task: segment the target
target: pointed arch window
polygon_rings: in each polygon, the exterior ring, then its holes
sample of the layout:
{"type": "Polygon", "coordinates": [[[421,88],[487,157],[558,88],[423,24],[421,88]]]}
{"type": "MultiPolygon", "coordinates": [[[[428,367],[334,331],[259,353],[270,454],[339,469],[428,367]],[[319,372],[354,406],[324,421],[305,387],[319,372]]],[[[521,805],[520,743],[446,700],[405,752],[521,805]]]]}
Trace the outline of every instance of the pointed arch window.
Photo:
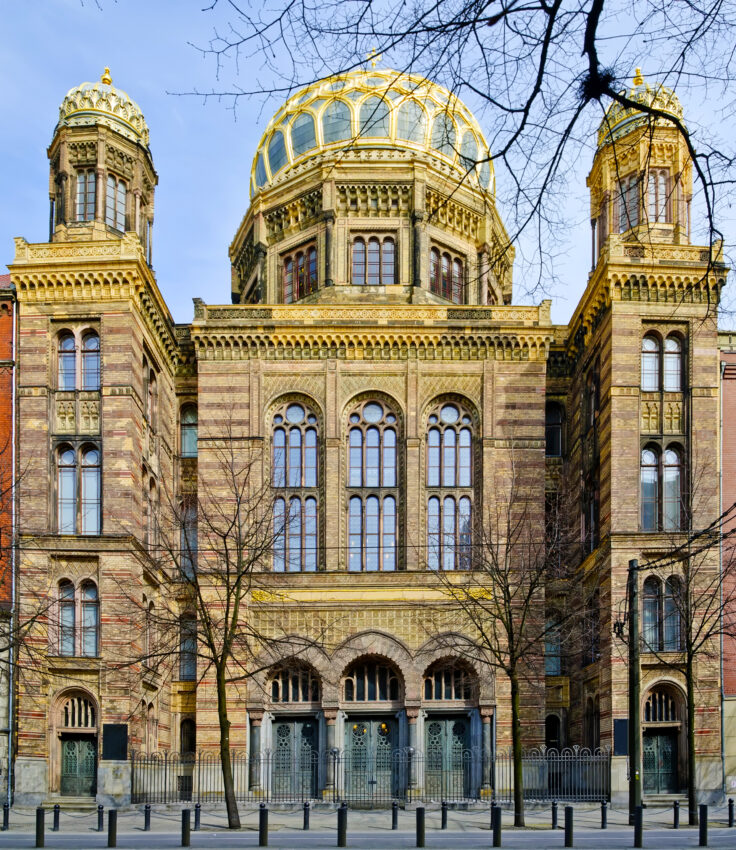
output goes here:
{"type": "Polygon", "coordinates": [[[348,487],[350,492],[348,506],[348,570],[353,571],[392,571],[397,568],[398,444],[398,427],[397,416],[387,405],[375,400],[367,400],[353,410],[349,417],[348,446],[348,487]]]}

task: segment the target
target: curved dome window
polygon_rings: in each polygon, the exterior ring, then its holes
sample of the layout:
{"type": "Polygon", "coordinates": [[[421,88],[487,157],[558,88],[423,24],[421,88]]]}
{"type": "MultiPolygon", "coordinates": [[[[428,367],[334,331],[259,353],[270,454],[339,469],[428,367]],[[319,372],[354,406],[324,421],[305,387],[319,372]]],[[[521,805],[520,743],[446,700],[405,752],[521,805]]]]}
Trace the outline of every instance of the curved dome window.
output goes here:
{"type": "Polygon", "coordinates": [[[398,113],[397,124],[397,138],[407,140],[419,144],[423,144],[426,133],[426,117],[423,109],[415,100],[409,100],[400,106],[398,113]]]}
{"type": "Polygon", "coordinates": [[[362,136],[377,138],[389,137],[389,128],[390,116],[388,103],[380,98],[374,96],[366,99],[361,106],[360,111],[360,132],[362,136]]]}
{"type": "Polygon", "coordinates": [[[336,100],[328,104],[323,113],[322,122],[323,139],[325,144],[349,139],[352,135],[351,126],[351,118],[350,109],[348,105],[342,101],[336,100]]]}
{"type": "Polygon", "coordinates": [[[462,165],[466,170],[470,171],[475,165],[478,159],[478,144],[473,133],[469,131],[463,135],[460,151],[462,165]]]}
{"type": "MultiPolygon", "coordinates": [[[[479,167],[480,180],[482,185],[484,188],[489,186],[491,177],[489,160],[488,160],[481,163],[479,167]]],[[[486,156],[490,158],[490,153],[487,151],[486,156]]]]}
{"type": "Polygon", "coordinates": [[[267,181],[267,177],[262,153],[259,153],[256,168],[256,187],[261,188],[267,181]]]}
{"type": "Polygon", "coordinates": [[[287,163],[287,157],[284,137],[281,131],[274,132],[268,147],[268,156],[272,175],[274,175],[284,167],[287,163]]]}
{"type": "Polygon", "coordinates": [[[431,140],[431,146],[440,152],[451,158],[453,157],[456,149],[457,136],[455,126],[450,116],[444,113],[440,113],[435,119],[432,127],[431,140]]]}
{"type": "Polygon", "coordinates": [[[314,119],[310,113],[301,113],[294,121],[291,128],[291,139],[293,154],[296,158],[316,146],[316,131],[314,119]]]}

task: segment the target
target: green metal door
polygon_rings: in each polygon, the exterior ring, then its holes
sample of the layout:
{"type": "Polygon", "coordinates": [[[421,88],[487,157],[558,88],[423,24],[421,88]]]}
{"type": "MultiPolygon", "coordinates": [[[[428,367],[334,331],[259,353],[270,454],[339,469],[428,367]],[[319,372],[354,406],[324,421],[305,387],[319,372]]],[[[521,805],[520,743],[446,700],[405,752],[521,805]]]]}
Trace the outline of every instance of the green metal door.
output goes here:
{"type": "Polygon", "coordinates": [[[643,791],[648,794],[674,793],[678,792],[677,769],[678,756],[677,749],[677,737],[675,732],[645,732],[643,738],[643,791]]]}
{"type": "Polygon", "coordinates": [[[282,800],[305,800],[314,799],[317,795],[318,765],[318,733],[316,721],[312,719],[291,719],[275,722],[273,728],[272,773],[272,798],[282,800]]]}
{"type": "Polygon", "coordinates": [[[425,792],[432,800],[454,800],[466,798],[471,795],[470,783],[471,777],[471,755],[469,747],[469,736],[470,730],[468,717],[428,717],[425,723],[425,792]]]}
{"type": "Polygon", "coordinates": [[[63,796],[93,796],[96,792],[96,739],[90,736],[62,738],[62,750],[60,791],[63,796]]]}
{"type": "Polygon", "coordinates": [[[344,783],[346,798],[356,803],[363,803],[370,805],[380,802],[388,802],[399,794],[396,753],[398,741],[398,731],[396,719],[347,719],[345,736],[344,783]]]}

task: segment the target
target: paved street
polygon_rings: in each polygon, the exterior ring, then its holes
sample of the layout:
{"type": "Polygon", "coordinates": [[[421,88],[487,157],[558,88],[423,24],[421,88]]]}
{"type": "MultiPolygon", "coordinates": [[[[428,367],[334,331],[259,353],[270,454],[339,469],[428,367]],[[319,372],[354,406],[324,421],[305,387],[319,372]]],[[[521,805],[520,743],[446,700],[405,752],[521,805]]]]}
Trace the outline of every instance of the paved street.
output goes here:
{"type": "MultiPolygon", "coordinates": [[[[399,811],[399,830],[392,832],[390,810],[370,811],[351,810],[348,815],[348,847],[387,850],[415,847],[415,812],[399,811]]],[[[311,812],[310,832],[302,831],[302,811],[269,811],[269,846],[280,850],[308,848],[332,848],[336,846],[336,813],[331,810],[316,809],[311,812]]],[[[132,849],[178,847],[181,842],[181,812],[175,807],[153,806],[150,832],[144,832],[142,807],[118,812],[118,847],[132,849]]],[[[426,808],[426,847],[441,850],[445,848],[490,848],[489,810],[448,811],[448,831],[440,830],[440,808],[426,808]]],[[[628,826],[626,810],[608,810],[609,829],[600,830],[600,807],[576,806],[574,847],[601,850],[633,847],[633,829],[628,826]]],[[[191,846],[195,848],[254,848],[258,846],[258,812],[251,809],[241,810],[242,830],[235,832],[227,831],[225,812],[221,806],[202,811],[200,832],[192,832],[191,846]]],[[[97,818],[96,812],[62,812],[59,833],[51,832],[52,812],[48,809],[46,819],[46,848],[107,848],[107,832],[96,832],[97,818]]],[[[564,847],[564,831],[550,829],[550,809],[529,810],[525,830],[513,829],[513,813],[504,810],[503,846],[512,848],[555,849],[564,847]]],[[[698,846],[698,830],[683,825],[677,832],[672,829],[672,809],[646,809],[644,843],[646,848],[686,848],[698,846]]],[[[35,846],[35,809],[12,810],[10,832],[0,833],[0,848],[30,848],[35,846]]],[[[709,847],[736,848],[736,829],[727,829],[727,808],[711,808],[709,815],[709,847]]],[[[559,824],[564,823],[563,806],[559,807],[559,824]]],[[[686,812],[681,812],[681,820],[686,822],[686,812]]]]}

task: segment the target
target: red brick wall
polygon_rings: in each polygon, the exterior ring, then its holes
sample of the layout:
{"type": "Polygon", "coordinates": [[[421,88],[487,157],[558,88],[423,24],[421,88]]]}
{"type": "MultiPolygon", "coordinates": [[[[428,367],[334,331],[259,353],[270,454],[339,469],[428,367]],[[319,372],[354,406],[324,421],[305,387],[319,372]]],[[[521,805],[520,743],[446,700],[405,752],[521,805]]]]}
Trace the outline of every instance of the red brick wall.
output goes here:
{"type": "Polygon", "coordinates": [[[9,605],[11,592],[10,569],[11,516],[12,450],[12,427],[13,335],[12,331],[14,314],[13,294],[10,288],[9,275],[0,275],[0,608],[9,605]]]}

